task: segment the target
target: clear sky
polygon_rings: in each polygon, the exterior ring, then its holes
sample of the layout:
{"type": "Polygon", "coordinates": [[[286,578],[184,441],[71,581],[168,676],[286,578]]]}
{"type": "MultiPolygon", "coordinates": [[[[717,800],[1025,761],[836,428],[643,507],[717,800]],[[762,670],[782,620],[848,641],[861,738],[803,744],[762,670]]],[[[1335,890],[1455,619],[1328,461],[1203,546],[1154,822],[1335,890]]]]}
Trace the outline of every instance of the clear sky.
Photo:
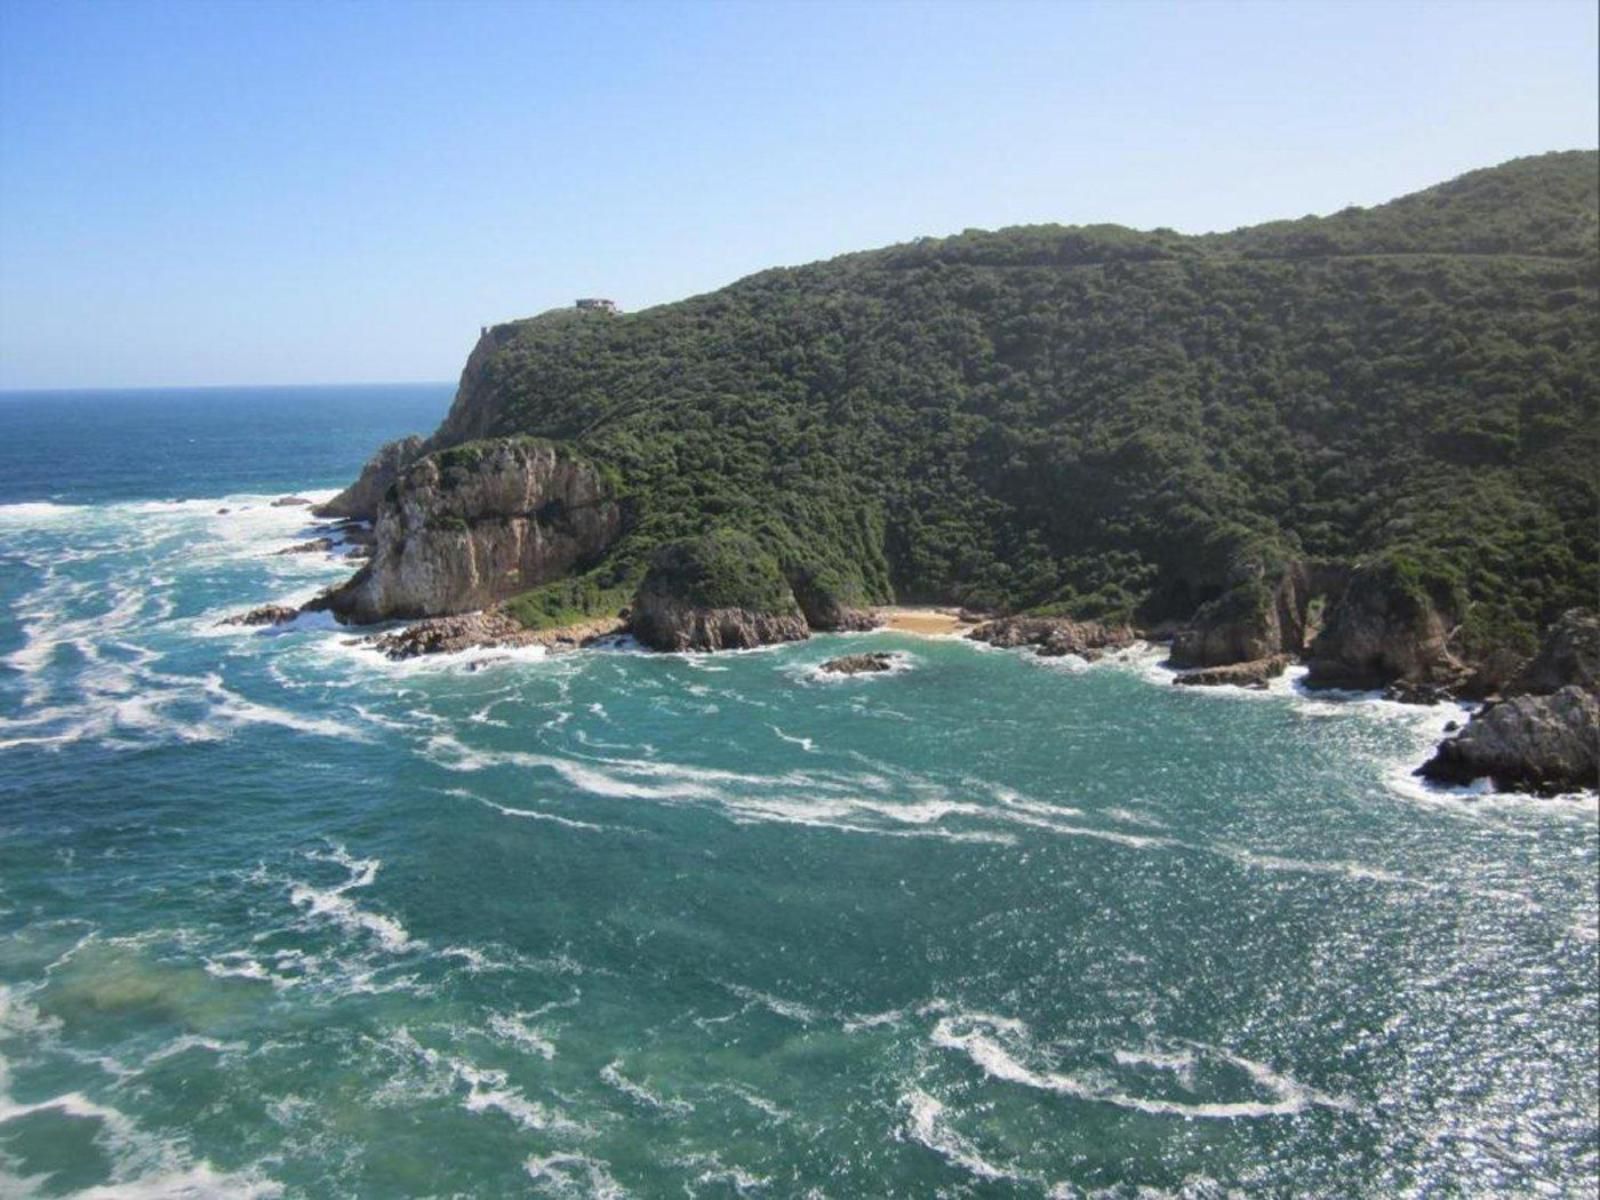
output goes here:
{"type": "Polygon", "coordinates": [[[604,294],[630,310],[702,292],[759,269],[960,229],[1046,221],[1212,230],[1384,200],[1517,155],[1596,145],[1600,48],[1595,0],[1264,2],[805,3],[299,2],[66,3],[0,0],[0,388],[454,379],[481,325],[604,294]]]}

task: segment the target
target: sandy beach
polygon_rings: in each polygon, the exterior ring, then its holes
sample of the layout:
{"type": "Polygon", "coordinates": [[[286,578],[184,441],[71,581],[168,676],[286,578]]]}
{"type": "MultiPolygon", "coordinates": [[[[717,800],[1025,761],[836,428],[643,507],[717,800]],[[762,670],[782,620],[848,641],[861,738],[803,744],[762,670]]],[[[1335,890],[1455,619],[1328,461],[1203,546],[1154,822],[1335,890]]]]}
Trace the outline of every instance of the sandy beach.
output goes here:
{"type": "Polygon", "coordinates": [[[976,622],[963,620],[954,609],[931,607],[885,606],[873,609],[875,614],[883,619],[883,627],[891,630],[928,636],[942,636],[962,633],[974,627],[976,622]]]}

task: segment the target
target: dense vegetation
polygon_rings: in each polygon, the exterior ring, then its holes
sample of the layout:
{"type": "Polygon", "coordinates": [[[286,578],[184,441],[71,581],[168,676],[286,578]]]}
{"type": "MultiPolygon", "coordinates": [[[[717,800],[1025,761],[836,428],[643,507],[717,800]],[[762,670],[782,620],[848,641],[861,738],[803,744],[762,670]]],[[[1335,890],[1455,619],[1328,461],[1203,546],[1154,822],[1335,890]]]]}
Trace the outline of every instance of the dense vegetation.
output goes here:
{"type": "Polygon", "coordinates": [[[628,503],[629,532],[591,576],[521,602],[527,614],[613,604],[640,576],[654,546],[721,527],[751,533],[786,574],[845,600],[936,600],[1097,616],[1184,617],[1236,581],[1241,566],[1273,557],[1355,558],[1380,553],[1442,573],[1474,603],[1477,637],[1519,637],[1596,594],[1597,330],[1597,155],[1575,151],[1515,161],[1382,206],[1201,237],[1111,227],[1028,227],[931,239],[750,277],[714,293],[624,317],[560,312],[495,328],[491,354],[443,428],[560,438],[615,469],[628,503]]]}

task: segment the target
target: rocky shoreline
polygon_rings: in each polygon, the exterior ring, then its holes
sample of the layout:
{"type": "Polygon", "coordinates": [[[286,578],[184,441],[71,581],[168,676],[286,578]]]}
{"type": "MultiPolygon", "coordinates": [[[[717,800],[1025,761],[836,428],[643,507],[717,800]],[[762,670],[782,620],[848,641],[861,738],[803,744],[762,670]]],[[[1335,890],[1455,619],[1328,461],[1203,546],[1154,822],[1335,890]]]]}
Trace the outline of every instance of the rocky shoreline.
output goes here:
{"type": "MultiPolygon", "coordinates": [[[[903,609],[875,609],[838,586],[839,573],[775,555],[749,534],[722,529],[657,545],[642,576],[609,584],[602,601],[580,600],[595,615],[541,629],[510,601],[544,583],[573,579],[602,561],[629,528],[630,513],[611,476],[561,445],[515,436],[436,449],[414,437],[384,446],[349,489],[311,511],[332,523],[306,530],[315,536],[275,553],[338,553],[367,560],[350,579],[295,610],[272,604],[228,618],[225,623],[271,627],[305,612],[329,611],[341,624],[370,625],[403,618],[413,624],[360,639],[390,659],[537,645],[560,651],[626,632],[652,650],[712,652],[803,640],[815,632],[863,631],[883,624],[922,633],[956,633],[998,648],[1025,648],[1042,657],[1076,656],[1090,662],[1166,632],[1177,686],[1264,689],[1293,662],[1305,663],[1304,687],[1383,692],[1389,699],[1424,705],[1459,699],[1486,703],[1417,773],[1435,781],[1457,783],[1487,777],[1498,787],[1542,791],[1595,786],[1595,712],[1600,699],[1600,617],[1575,609],[1552,626],[1539,653],[1526,660],[1502,648],[1476,657],[1465,652],[1461,635],[1469,607],[1452,578],[1395,555],[1356,564],[1245,559],[1189,620],[1159,629],[1057,616],[959,614],[912,620],[903,609]]],[[[839,670],[881,670],[878,658],[846,655],[839,670]]],[[[301,497],[282,497],[274,506],[302,507],[301,497]]]]}

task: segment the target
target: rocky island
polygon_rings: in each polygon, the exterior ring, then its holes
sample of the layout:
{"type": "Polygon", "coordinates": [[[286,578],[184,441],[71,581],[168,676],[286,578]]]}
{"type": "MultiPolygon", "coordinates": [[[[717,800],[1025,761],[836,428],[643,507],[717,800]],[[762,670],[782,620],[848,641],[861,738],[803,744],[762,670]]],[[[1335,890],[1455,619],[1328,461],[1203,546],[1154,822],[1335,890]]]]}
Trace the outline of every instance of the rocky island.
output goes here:
{"type": "Polygon", "coordinates": [[[1506,768],[1508,745],[1566,761],[1593,715],[1593,677],[1536,690],[1510,687],[1547,628],[1595,598],[1599,364],[1593,325],[1600,274],[1595,153],[1575,152],[1518,160],[1376,207],[1198,237],[1113,227],[1029,227],[932,239],[753,276],[711,294],[637,313],[564,310],[484,329],[440,429],[386,445],[318,516],[373,521],[370,558],[349,581],[311,603],[344,621],[445,620],[383,643],[387,654],[506,643],[570,627],[625,628],[650,649],[716,651],[872,627],[877,605],[939,603],[995,614],[971,635],[990,644],[1089,658],[1166,633],[1180,684],[1261,686],[1300,659],[1310,688],[1372,690],[1423,704],[1447,696],[1502,700],[1452,741],[1431,777],[1487,774],[1509,786],[1591,775],[1506,768]]]}

